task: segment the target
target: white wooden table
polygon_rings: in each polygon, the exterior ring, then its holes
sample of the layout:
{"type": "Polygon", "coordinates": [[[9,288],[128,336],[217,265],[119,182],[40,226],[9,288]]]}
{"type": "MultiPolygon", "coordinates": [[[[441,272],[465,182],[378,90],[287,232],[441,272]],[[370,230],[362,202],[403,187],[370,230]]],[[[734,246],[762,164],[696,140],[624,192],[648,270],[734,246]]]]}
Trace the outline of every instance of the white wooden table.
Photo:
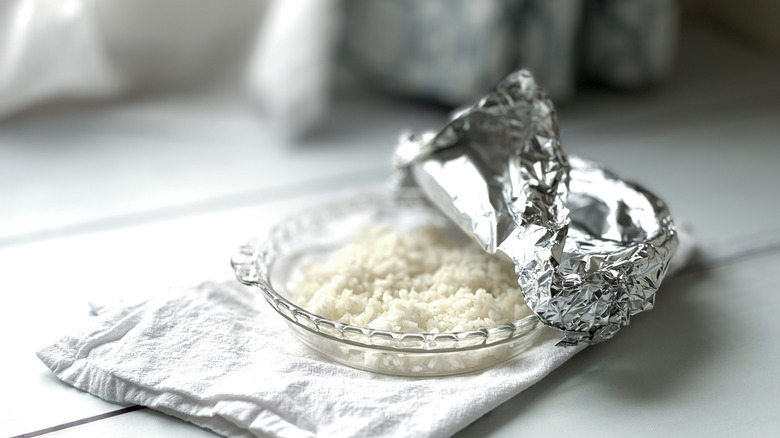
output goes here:
{"type": "MultiPolygon", "coordinates": [[[[0,378],[0,436],[206,436],[212,433],[147,409],[126,410],[60,383],[34,355],[39,348],[89,322],[87,301],[148,295],[172,287],[230,275],[228,258],[237,245],[289,214],[357,186],[382,183],[389,173],[388,158],[399,130],[440,126],[446,115],[442,110],[390,99],[357,95],[341,98],[322,132],[302,144],[291,145],[260,124],[248,106],[234,100],[188,98],[142,101],[115,106],[43,111],[0,123],[0,351],[3,357],[0,378]]],[[[700,257],[688,271],[664,283],[655,311],[638,317],[614,340],[585,350],[542,381],[463,430],[459,436],[691,436],[776,435],[780,429],[780,292],[780,60],[700,26],[685,33],[678,71],[670,84],[640,95],[592,91],[559,111],[565,150],[606,163],[622,175],[643,183],[668,201],[675,217],[692,225],[701,246],[700,257]]]]}

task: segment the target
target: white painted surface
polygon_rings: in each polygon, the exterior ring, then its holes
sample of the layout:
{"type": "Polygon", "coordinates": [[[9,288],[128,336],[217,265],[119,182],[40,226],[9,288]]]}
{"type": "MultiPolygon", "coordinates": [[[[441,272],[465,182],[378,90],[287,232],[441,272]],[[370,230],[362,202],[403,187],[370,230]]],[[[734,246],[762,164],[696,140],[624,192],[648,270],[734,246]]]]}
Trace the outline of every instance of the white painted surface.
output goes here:
{"type": "MultiPolygon", "coordinates": [[[[33,355],[38,348],[87,321],[89,300],[141,297],[171,287],[229,275],[228,259],[237,244],[303,207],[337,196],[340,190],[381,182],[389,172],[387,159],[399,129],[440,126],[445,112],[389,99],[370,100],[354,95],[338,105],[327,127],[307,144],[294,146],[272,136],[243,104],[209,100],[138,102],[120,107],[87,108],[30,115],[0,125],[0,285],[4,298],[0,313],[0,350],[5,358],[0,379],[0,436],[15,435],[119,409],[58,382],[33,355]]],[[[780,336],[780,295],[774,290],[780,279],[780,206],[770,201],[780,186],[780,63],[728,40],[698,30],[687,35],[677,78],[661,90],[639,96],[594,92],[560,111],[565,149],[600,161],[657,192],[670,203],[674,215],[691,223],[703,248],[703,268],[668,281],[660,292],[658,306],[652,313],[641,315],[613,341],[586,350],[544,380],[461,432],[461,436],[697,436],[768,435],[780,430],[780,418],[773,414],[780,402],[780,357],[772,345],[780,336]],[[758,304],[758,311],[739,305],[748,299],[758,304]]],[[[60,431],[50,436],[206,436],[205,432],[177,420],[143,410],[60,431]]]]}

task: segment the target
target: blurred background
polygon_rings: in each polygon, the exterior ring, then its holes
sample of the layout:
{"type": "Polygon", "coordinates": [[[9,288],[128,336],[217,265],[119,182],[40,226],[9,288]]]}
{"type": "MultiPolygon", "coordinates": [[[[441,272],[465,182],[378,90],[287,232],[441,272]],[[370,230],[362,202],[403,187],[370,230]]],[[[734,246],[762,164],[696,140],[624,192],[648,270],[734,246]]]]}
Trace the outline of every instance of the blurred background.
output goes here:
{"type": "Polygon", "coordinates": [[[746,191],[723,180],[729,160],[738,159],[748,171],[745,184],[753,188],[775,183],[776,161],[758,153],[746,158],[733,152],[746,147],[774,150],[780,91],[780,3],[774,1],[674,0],[402,0],[3,0],[0,9],[0,248],[55,237],[109,229],[383,182],[390,173],[389,158],[401,130],[440,129],[452,108],[472,102],[513,69],[529,68],[559,108],[564,149],[601,161],[669,198],[674,212],[712,229],[723,225],[706,209],[690,206],[678,189],[698,190],[710,206],[726,193],[746,191]],[[705,183],[687,177],[703,173],[712,177],[705,183]],[[705,151],[720,151],[717,159],[705,151]]]}

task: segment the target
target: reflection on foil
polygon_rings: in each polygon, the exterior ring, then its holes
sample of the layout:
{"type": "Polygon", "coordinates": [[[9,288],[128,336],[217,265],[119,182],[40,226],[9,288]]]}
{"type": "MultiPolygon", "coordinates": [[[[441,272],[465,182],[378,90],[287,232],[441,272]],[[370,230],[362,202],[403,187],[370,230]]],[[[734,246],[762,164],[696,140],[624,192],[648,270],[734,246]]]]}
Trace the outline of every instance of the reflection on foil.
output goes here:
{"type": "Polygon", "coordinates": [[[418,190],[489,252],[506,255],[513,260],[526,302],[542,322],[566,333],[561,345],[598,342],[611,338],[635,314],[653,307],[655,294],[677,245],[676,235],[668,210],[663,202],[636,184],[625,182],[594,163],[564,154],[560,143],[556,116],[551,102],[525,70],[510,75],[478,103],[461,111],[438,133],[411,134],[402,136],[394,159],[398,187],[418,190]]]}

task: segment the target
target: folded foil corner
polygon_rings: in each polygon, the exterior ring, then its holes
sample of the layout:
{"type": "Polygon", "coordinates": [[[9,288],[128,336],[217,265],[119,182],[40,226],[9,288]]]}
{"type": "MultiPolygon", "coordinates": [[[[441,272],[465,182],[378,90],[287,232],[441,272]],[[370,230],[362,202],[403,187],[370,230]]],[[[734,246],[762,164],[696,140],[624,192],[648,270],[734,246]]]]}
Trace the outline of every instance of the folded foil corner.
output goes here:
{"type": "Polygon", "coordinates": [[[677,245],[677,238],[668,209],[662,201],[637,184],[626,182],[593,162],[564,154],[553,104],[527,71],[522,70],[511,74],[475,104],[458,111],[441,131],[401,135],[393,161],[396,170],[395,187],[422,191],[429,201],[490,253],[502,254],[512,259],[526,303],[544,324],[565,332],[560,345],[599,342],[610,338],[637,313],[653,307],[655,294],[677,245]]]}

